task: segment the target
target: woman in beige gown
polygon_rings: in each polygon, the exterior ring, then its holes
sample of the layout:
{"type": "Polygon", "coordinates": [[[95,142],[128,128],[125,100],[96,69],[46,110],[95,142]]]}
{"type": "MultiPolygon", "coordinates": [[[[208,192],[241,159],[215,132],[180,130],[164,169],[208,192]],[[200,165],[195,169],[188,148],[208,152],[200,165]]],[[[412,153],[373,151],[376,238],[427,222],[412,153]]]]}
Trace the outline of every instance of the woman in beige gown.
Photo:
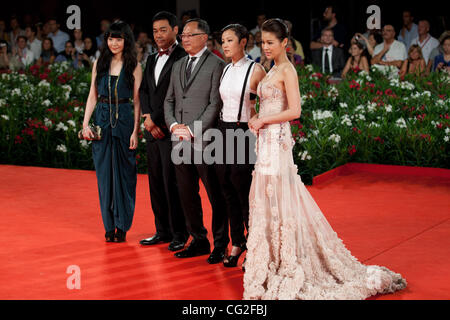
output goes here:
{"type": "Polygon", "coordinates": [[[331,227],[298,175],[296,166],[293,161],[292,149],[294,145],[289,122],[300,117],[301,111],[300,95],[296,70],[287,58],[285,50],[288,36],[286,25],[279,19],[270,19],[264,23],[262,28],[263,48],[267,56],[275,61],[275,65],[257,87],[260,100],[260,113],[250,120],[249,127],[257,136],[256,152],[257,156],[249,198],[250,207],[249,232],[244,279],[244,299],[278,299],[282,300],[301,299],[363,299],[376,294],[391,293],[406,287],[406,282],[401,275],[381,266],[368,266],[361,263],[348,251],[331,227]]]}

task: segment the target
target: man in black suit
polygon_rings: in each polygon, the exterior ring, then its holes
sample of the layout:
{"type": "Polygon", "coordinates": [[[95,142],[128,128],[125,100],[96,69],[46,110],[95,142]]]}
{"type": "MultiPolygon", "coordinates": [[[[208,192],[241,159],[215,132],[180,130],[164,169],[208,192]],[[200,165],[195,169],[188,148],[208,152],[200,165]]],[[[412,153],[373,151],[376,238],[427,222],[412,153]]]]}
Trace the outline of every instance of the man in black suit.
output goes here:
{"type": "Polygon", "coordinates": [[[139,241],[143,245],[150,245],[170,242],[168,249],[172,251],[177,251],[183,249],[189,235],[187,231],[184,215],[181,206],[175,176],[174,166],[171,160],[171,152],[172,146],[171,135],[165,124],[164,109],[164,102],[170,81],[172,67],[175,62],[188,55],[175,39],[178,33],[177,19],[175,15],[164,11],[156,14],[153,18],[153,35],[159,51],[148,57],[140,89],[140,97],[145,129],[145,136],[147,143],[148,179],[149,179],[151,203],[155,218],[156,234],[149,238],[139,241]]]}
{"type": "Polygon", "coordinates": [[[323,46],[321,49],[312,50],[312,63],[320,68],[323,73],[330,73],[336,77],[340,77],[343,70],[345,66],[345,62],[344,51],[340,48],[333,46],[334,38],[334,34],[332,29],[328,28],[322,30],[322,32],[320,40],[323,46]]]}

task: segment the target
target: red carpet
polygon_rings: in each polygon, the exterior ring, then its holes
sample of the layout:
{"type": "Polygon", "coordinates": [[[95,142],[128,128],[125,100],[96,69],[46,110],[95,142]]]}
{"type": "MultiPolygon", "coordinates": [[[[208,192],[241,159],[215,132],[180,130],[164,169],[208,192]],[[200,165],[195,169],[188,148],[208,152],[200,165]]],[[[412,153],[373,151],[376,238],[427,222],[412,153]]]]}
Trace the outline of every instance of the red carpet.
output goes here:
{"type": "MultiPolygon", "coordinates": [[[[175,258],[165,244],[152,247],[140,247],[138,241],[154,233],[153,215],[151,209],[146,175],[139,175],[135,217],[132,228],[127,235],[127,244],[104,243],[104,232],[98,205],[98,197],[95,172],[86,171],[10,166],[0,166],[0,209],[2,222],[0,226],[0,258],[0,299],[242,299],[242,271],[238,268],[227,270],[221,264],[212,266],[206,263],[206,256],[183,260],[175,258]],[[67,268],[72,264],[81,268],[81,290],[67,290],[67,268]]],[[[450,299],[450,170],[373,165],[349,164],[315,178],[313,186],[308,188],[330,223],[354,255],[363,263],[382,265],[402,274],[408,281],[408,288],[393,295],[379,296],[370,299],[450,299]]],[[[202,188],[202,197],[205,210],[205,225],[210,230],[211,216],[206,194],[202,188]]]]}

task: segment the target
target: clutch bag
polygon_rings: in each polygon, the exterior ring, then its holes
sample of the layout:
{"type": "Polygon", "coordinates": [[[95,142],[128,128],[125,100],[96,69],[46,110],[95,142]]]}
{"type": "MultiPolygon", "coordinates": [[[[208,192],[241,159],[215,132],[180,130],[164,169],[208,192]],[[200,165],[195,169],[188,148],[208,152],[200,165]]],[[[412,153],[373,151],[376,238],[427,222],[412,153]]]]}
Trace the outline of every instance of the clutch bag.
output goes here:
{"type": "Polygon", "coordinates": [[[89,127],[93,133],[94,137],[89,139],[85,139],[83,135],[83,129],[78,132],[78,138],[81,140],[101,140],[102,136],[102,131],[100,126],[96,125],[97,126],[91,126],[89,127]]]}

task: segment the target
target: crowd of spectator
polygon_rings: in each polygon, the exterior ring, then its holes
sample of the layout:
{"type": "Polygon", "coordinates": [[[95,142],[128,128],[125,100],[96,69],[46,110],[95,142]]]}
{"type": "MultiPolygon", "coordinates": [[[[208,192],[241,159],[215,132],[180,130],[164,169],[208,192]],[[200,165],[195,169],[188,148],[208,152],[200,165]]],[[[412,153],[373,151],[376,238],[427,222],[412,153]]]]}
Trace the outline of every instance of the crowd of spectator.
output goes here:
{"type": "MultiPolygon", "coordinates": [[[[299,41],[292,36],[293,22],[285,20],[290,36],[286,50],[289,58],[294,65],[314,64],[324,73],[328,73],[337,78],[343,78],[352,70],[358,69],[369,72],[372,67],[382,70],[392,66],[398,69],[400,75],[412,74],[425,75],[437,71],[450,72],[450,31],[446,31],[437,39],[430,34],[430,23],[425,19],[416,22],[411,10],[403,10],[402,15],[402,26],[398,33],[393,24],[385,24],[381,30],[367,30],[363,33],[357,33],[348,41],[347,27],[339,19],[339,7],[331,6],[324,7],[322,28],[316,32],[311,41],[307,53],[299,41]]],[[[28,25],[23,30],[17,17],[13,15],[9,20],[9,30],[7,31],[6,21],[0,18],[0,70],[9,69],[17,70],[35,63],[39,65],[67,60],[75,68],[91,68],[93,63],[98,57],[104,41],[104,34],[112,20],[102,19],[99,25],[99,34],[95,36],[84,35],[83,30],[75,29],[69,34],[61,30],[59,21],[53,18],[44,23],[28,25]]],[[[251,28],[247,48],[248,57],[260,63],[268,70],[275,64],[265,57],[262,47],[261,26],[267,18],[266,13],[257,14],[255,27],[251,28]]],[[[141,29],[135,31],[137,56],[140,63],[145,63],[148,56],[156,50],[150,32],[141,29]]],[[[219,31],[211,33],[208,42],[208,49],[226,61],[221,45],[221,35],[219,31]]],[[[196,16],[195,11],[189,11],[182,14],[181,25],[187,20],[196,16]]]]}

